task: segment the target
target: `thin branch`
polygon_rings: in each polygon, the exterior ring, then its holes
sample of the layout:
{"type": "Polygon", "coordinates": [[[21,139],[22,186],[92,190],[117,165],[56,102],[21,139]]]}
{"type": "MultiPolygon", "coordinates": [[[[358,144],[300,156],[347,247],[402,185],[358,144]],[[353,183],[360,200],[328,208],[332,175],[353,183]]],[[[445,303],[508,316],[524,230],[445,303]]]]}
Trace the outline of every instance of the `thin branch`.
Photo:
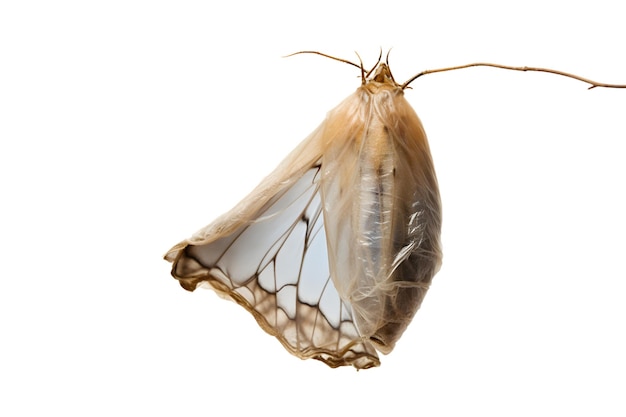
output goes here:
{"type": "MultiPolygon", "coordinates": [[[[389,61],[389,57],[391,50],[391,48],[390,48],[387,53],[386,57],[386,61],[385,62],[388,68],[389,66],[390,68],[389,61]]],[[[389,75],[391,78],[391,79],[395,85],[398,85],[393,76],[393,75],[389,69],[389,75]]]]}
{"type": "Polygon", "coordinates": [[[361,77],[362,85],[365,85],[367,75],[366,75],[364,67],[363,62],[359,54],[355,51],[355,53],[357,56],[359,60],[360,65],[361,77]]]}
{"type": "MultiPolygon", "coordinates": [[[[382,48],[381,46],[379,56],[376,63],[375,64],[370,70],[366,72],[365,77],[369,77],[370,75],[378,65],[380,63],[382,56],[382,48]]],[[[359,58],[361,65],[363,65],[362,61],[358,53],[355,50],[355,52],[359,58]]]]}
{"type": "Polygon", "coordinates": [[[403,89],[407,88],[414,80],[424,75],[435,73],[480,66],[492,67],[509,70],[522,71],[533,71],[550,73],[571,78],[590,84],[589,90],[597,87],[614,88],[626,88],[626,84],[610,84],[597,82],[583,77],[560,71],[551,69],[535,67],[518,67],[495,64],[487,63],[473,63],[465,65],[424,71],[414,76],[400,86],[403,89]]]}
{"type": "Polygon", "coordinates": [[[360,66],[350,61],[335,57],[320,52],[314,51],[300,51],[284,56],[285,58],[300,54],[316,54],[322,56],[341,62],[354,66],[362,70],[362,66],[360,66]]]}

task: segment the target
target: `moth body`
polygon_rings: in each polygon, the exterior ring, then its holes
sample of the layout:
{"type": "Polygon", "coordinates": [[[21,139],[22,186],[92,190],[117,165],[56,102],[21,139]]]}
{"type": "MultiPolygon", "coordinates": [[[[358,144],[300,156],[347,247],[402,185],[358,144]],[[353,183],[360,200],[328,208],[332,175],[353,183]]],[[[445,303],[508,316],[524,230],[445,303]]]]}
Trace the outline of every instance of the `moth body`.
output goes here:
{"type": "Polygon", "coordinates": [[[346,131],[329,145],[322,158],[322,194],[331,276],[340,296],[350,302],[358,331],[384,353],[390,352],[419,307],[432,278],[440,266],[441,258],[439,239],[441,223],[441,211],[437,183],[425,134],[419,119],[405,99],[402,90],[387,76],[388,66],[381,64],[373,80],[361,87],[329,116],[348,121],[351,117],[343,112],[359,107],[359,119],[346,126],[346,131]]]}

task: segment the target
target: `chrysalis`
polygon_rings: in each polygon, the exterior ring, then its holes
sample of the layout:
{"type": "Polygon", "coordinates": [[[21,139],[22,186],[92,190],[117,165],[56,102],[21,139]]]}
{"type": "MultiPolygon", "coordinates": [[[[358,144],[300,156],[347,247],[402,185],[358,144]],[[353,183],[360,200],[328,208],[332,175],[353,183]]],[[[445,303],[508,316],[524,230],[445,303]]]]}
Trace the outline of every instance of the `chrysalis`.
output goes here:
{"type": "Polygon", "coordinates": [[[319,359],[332,367],[352,365],[359,369],[379,366],[377,351],[389,354],[417,311],[441,262],[440,236],[441,224],[441,207],[436,177],[425,133],[419,118],[403,96],[403,89],[395,82],[387,65],[381,62],[361,87],[329,113],[321,125],[238,205],[189,239],[173,247],[165,257],[173,263],[172,274],[186,290],[193,290],[200,284],[205,284],[224,297],[232,299],[250,311],[264,330],[277,337],[290,352],[298,357],[319,359]]]}
{"type": "Polygon", "coordinates": [[[208,286],[224,297],[235,301],[251,312],[261,327],[280,341],[289,352],[303,359],[315,358],[332,367],[351,365],[360,370],[380,365],[377,351],[387,354],[391,351],[419,308],[433,277],[440,268],[442,256],[440,245],[441,206],[436,177],[425,132],[418,117],[404,97],[403,90],[416,78],[425,74],[475,66],[493,66],[507,69],[551,72],[589,82],[592,86],[625,87],[597,83],[561,72],[539,68],[511,67],[483,63],[422,72],[401,85],[395,82],[387,63],[379,63],[366,75],[361,66],[340,59],[362,69],[362,85],[327,115],[322,124],[240,203],[189,239],[173,247],[164,257],[173,263],[172,274],[185,289],[192,291],[200,284],[208,286]]]}

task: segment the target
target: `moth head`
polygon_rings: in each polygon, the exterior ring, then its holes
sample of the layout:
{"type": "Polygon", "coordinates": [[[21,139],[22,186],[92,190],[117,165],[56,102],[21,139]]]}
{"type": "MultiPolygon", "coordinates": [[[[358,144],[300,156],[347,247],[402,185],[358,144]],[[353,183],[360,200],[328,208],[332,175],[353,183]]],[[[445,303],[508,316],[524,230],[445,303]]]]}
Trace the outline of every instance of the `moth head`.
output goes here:
{"type": "Polygon", "coordinates": [[[395,81],[389,67],[386,63],[379,63],[375,68],[373,75],[370,76],[367,81],[370,82],[374,82],[386,84],[390,84],[394,86],[399,86],[395,81]]]}

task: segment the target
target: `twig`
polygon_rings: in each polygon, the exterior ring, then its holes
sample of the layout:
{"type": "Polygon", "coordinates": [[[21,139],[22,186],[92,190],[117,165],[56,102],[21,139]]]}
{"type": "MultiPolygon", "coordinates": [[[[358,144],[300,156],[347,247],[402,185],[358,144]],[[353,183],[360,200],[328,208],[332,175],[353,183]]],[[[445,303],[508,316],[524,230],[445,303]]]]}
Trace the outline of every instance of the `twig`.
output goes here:
{"type": "Polygon", "coordinates": [[[529,71],[546,72],[571,78],[590,84],[589,90],[597,87],[614,88],[626,88],[626,84],[610,84],[597,82],[583,77],[557,70],[537,67],[519,67],[488,63],[474,63],[470,64],[431,70],[426,70],[414,76],[400,86],[403,89],[407,88],[414,80],[424,75],[441,72],[481,66],[492,67],[509,70],[522,71],[529,71]]]}

